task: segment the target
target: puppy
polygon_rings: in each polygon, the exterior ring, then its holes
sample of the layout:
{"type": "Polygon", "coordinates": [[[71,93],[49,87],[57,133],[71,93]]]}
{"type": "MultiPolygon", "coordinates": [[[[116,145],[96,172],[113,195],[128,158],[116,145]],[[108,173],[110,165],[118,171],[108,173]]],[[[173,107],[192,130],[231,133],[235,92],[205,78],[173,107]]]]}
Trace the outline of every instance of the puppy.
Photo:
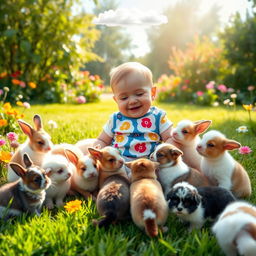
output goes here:
{"type": "Polygon", "coordinates": [[[200,170],[201,166],[200,167],[202,156],[197,152],[196,147],[200,140],[199,134],[200,134],[206,131],[211,124],[211,120],[202,120],[194,122],[193,122],[189,120],[183,120],[178,123],[176,128],[173,129],[172,134],[173,144],[177,147],[183,152],[183,156],[182,157],[184,162],[189,166],[198,170],[200,170]]]}
{"type": "Polygon", "coordinates": [[[204,174],[200,172],[195,169],[188,167],[183,161],[181,157],[184,154],[180,150],[171,144],[164,143],[157,146],[155,150],[151,155],[151,159],[160,163],[158,174],[159,180],[163,188],[165,196],[169,191],[172,186],[178,182],[185,181],[197,187],[202,186],[209,186],[214,185],[204,174]]]}
{"type": "Polygon", "coordinates": [[[69,194],[73,195],[77,193],[81,194],[86,200],[88,197],[92,197],[94,200],[94,196],[97,191],[98,187],[98,170],[96,164],[96,160],[88,156],[84,156],[81,150],[77,147],[73,145],[69,144],[61,144],[59,145],[55,145],[52,151],[52,154],[60,154],[66,157],[75,167],[73,174],[71,178],[71,188],[69,194]]]}
{"type": "Polygon", "coordinates": [[[174,186],[170,191],[167,196],[170,211],[174,213],[181,219],[185,221],[190,223],[190,229],[197,228],[201,228],[208,217],[209,219],[215,219],[224,209],[229,203],[235,201],[235,198],[231,192],[223,188],[219,187],[204,187],[196,188],[186,182],[182,182],[174,185],[174,186]]]}
{"type": "MultiPolygon", "coordinates": [[[[14,162],[24,167],[26,167],[23,161],[23,157],[24,153],[27,153],[35,165],[41,166],[44,158],[51,149],[52,148],[52,144],[50,135],[45,131],[44,131],[40,115],[35,115],[33,119],[35,128],[34,130],[29,124],[22,120],[18,120],[18,123],[22,130],[28,137],[25,143],[19,146],[19,147],[12,157],[10,162],[14,162]]],[[[16,181],[19,177],[11,167],[9,163],[8,168],[7,178],[9,182],[16,181]]]]}
{"type": "Polygon", "coordinates": [[[238,251],[239,255],[250,256],[256,256],[256,207],[246,202],[234,202],[226,207],[226,208],[222,213],[217,221],[212,228],[212,230],[216,237],[220,246],[224,252],[228,256],[236,256],[238,251]]]}
{"type": "Polygon", "coordinates": [[[151,237],[154,237],[158,235],[158,226],[162,227],[166,222],[168,214],[168,206],[163,194],[162,188],[156,177],[155,171],[159,164],[151,161],[147,159],[139,159],[125,164],[131,169],[131,180],[130,195],[131,213],[133,221],[139,228],[144,229],[145,227],[146,234],[151,237]]]}
{"type": "Polygon", "coordinates": [[[119,151],[115,148],[108,146],[100,150],[93,148],[88,148],[88,150],[91,155],[97,162],[99,169],[99,184],[100,190],[96,200],[96,204],[99,215],[104,217],[99,221],[94,221],[94,223],[100,227],[107,227],[111,224],[119,220],[121,220],[127,217],[129,212],[129,204],[130,200],[129,187],[130,185],[123,165],[124,163],[119,151]]]}
{"type": "Polygon", "coordinates": [[[64,156],[60,155],[54,155],[50,154],[45,158],[43,163],[42,166],[48,174],[48,178],[49,176],[51,180],[51,184],[50,186],[46,191],[46,197],[45,204],[48,209],[53,209],[54,207],[54,201],[56,205],[58,207],[60,207],[64,205],[63,200],[64,198],[67,194],[69,190],[71,185],[70,178],[75,169],[74,165],[69,162],[64,156]]]}
{"type": "Polygon", "coordinates": [[[24,154],[23,159],[26,169],[19,164],[10,162],[10,166],[18,176],[20,179],[12,183],[8,183],[0,187],[0,217],[3,218],[3,217],[8,218],[12,216],[16,216],[25,213],[35,214],[40,215],[42,205],[45,198],[45,190],[50,186],[50,180],[43,169],[33,164],[31,160],[27,154],[24,154]]]}
{"type": "Polygon", "coordinates": [[[229,154],[227,150],[231,150],[239,148],[241,146],[238,142],[233,140],[229,140],[221,133],[217,131],[213,130],[206,133],[203,137],[201,142],[197,145],[197,150],[203,157],[201,164],[201,170],[211,179],[215,179],[220,187],[224,187],[225,188],[232,191],[236,197],[247,197],[251,195],[251,183],[248,175],[245,169],[229,154]]]}

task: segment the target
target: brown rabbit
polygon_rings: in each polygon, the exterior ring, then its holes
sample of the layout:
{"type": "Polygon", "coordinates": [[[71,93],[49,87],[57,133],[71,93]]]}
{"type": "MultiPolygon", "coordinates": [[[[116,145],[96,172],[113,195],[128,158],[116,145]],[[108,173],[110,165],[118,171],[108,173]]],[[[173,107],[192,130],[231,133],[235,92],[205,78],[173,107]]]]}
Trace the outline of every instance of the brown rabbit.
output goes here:
{"type": "Polygon", "coordinates": [[[34,165],[28,155],[24,153],[23,160],[26,168],[25,168],[19,164],[11,162],[10,165],[16,174],[21,178],[17,181],[10,183],[5,184],[0,187],[0,218],[4,217],[6,218],[19,215],[22,213],[27,213],[40,215],[41,207],[45,199],[45,190],[49,187],[50,183],[50,179],[46,175],[45,171],[38,166],[34,165]]]}
{"type": "MultiPolygon", "coordinates": [[[[45,131],[44,131],[40,115],[35,115],[33,119],[34,123],[35,129],[30,126],[29,124],[22,120],[17,120],[22,130],[29,138],[21,145],[19,147],[11,159],[11,162],[14,162],[26,168],[23,158],[24,153],[27,153],[35,165],[41,166],[44,158],[49,151],[51,150],[52,146],[51,138],[49,134],[45,131]]],[[[9,182],[16,181],[19,177],[12,168],[10,164],[8,166],[8,171],[7,178],[9,182]]]]}

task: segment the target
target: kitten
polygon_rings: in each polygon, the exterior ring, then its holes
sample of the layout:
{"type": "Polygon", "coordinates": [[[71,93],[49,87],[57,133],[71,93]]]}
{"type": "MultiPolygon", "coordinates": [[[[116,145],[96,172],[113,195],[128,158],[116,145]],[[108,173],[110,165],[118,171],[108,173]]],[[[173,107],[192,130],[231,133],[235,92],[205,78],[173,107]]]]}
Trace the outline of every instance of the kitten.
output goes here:
{"type": "Polygon", "coordinates": [[[207,219],[215,219],[224,209],[229,203],[236,200],[232,193],[224,188],[218,187],[203,187],[197,188],[186,182],[182,182],[174,185],[174,186],[170,191],[167,196],[169,207],[171,212],[175,213],[179,218],[185,221],[190,223],[190,231],[194,228],[201,228],[206,220],[207,219]]]}
{"type": "Polygon", "coordinates": [[[158,226],[163,227],[167,219],[168,213],[168,206],[163,194],[162,188],[156,177],[155,171],[159,164],[151,161],[147,159],[139,159],[125,164],[131,169],[131,180],[130,195],[131,213],[133,221],[139,228],[144,229],[145,227],[146,234],[151,237],[154,237],[158,235],[158,226]]]}

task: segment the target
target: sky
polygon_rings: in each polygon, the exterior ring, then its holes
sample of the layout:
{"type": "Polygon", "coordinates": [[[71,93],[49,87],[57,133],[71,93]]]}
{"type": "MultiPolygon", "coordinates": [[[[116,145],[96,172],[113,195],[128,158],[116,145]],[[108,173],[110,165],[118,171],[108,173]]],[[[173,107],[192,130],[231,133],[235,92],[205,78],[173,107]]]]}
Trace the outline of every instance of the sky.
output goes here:
{"type": "MultiPolygon", "coordinates": [[[[132,13],[136,12],[140,17],[144,15],[143,20],[148,20],[148,16],[149,17],[155,16],[155,24],[153,25],[164,23],[166,22],[162,16],[164,9],[180,0],[119,0],[119,8],[123,9],[116,14],[112,20],[116,21],[118,17],[122,17],[127,16],[125,12],[132,13]]],[[[122,19],[118,25],[121,25],[124,30],[132,36],[132,42],[135,47],[131,52],[137,57],[145,55],[149,50],[148,40],[147,36],[146,31],[150,25],[144,26],[139,22],[134,20],[134,15],[130,15],[126,20],[122,19]],[[134,22],[137,24],[126,26],[124,25],[125,22],[134,22]]],[[[229,19],[234,13],[239,12],[244,17],[246,13],[246,9],[251,7],[247,0],[201,0],[200,12],[204,13],[214,4],[219,5],[221,9],[219,13],[222,24],[227,24],[229,19]]],[[[86,10],[92,9],[94,5],[92,0],[86,0],[84,6],[86,10]]],[[[112,14],[108,13],[108,18],[112,14]]]]}

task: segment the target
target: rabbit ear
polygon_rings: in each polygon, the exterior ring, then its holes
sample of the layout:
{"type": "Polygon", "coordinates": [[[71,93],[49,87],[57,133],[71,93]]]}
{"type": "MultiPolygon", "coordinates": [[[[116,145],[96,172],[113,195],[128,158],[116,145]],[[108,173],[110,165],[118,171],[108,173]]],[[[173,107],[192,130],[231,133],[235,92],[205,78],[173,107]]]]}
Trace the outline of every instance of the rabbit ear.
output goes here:
{"type": "Polygon", "coordinates": [[[99,159],[97,160],[101,159],[102,155],[102,152],[101,151],[94,148],[88,148],[88,150],[90,154],[94,159],[99,159]]]}
{"type": "Polygon", "coordinates": [[[173,158],[176,159],[181,155],[182,157],[183,153],[183,152],[177,148],[175,149],[170,149],[170,152],[173,158]]]}
{"type": "Polygon", "coordinates": [[[77,165],[79,160],[77,155],[72,151],[68,149],[64,149],[64,153],[66,157],[69,161],[75,165],[77,165]]]}
{"type": "Polygon", "coordinates": [[[26,134],[29,138],[33,138],[32,137],[34,130],[30,125],[22,120],[18,120],[18,123],[25,135],[26,134]]]}
{"type": "Polygon", "coordinates": [[[233,150],[241,147],[241,144],[238,142],[234,140],[225,140],[224,144],[223,145],[224,149],[227,150],[233,150]]]}
{"type": "Polygon", "coordinates": [[[36,114],[33,119],[35,128],[37,131],[43,128],[41,118],[40,116],[36,114]]]}
{"type": "Polygon", "coordinates": [[[196,134],[200,134],[206,131],[211,124],[213,122],[210,120],[200,120],[202,121],[197,121],[195,122],[195,126],[196,134]]]}
{"type": "Polygon", "coordinates": [[[22,178],[24,177],[26,173],[26,169],[20,165],[16,163],[11,163],[9,164],[10,166],[18,176],[22,178]]]}
{"type": "Polygon", "coordinates": [[[27,153],[24,153],[23,157],[23,161],[26,167],[27,168],[31,167],[33,164],[32,160],[30,158],[27,153]]]}

